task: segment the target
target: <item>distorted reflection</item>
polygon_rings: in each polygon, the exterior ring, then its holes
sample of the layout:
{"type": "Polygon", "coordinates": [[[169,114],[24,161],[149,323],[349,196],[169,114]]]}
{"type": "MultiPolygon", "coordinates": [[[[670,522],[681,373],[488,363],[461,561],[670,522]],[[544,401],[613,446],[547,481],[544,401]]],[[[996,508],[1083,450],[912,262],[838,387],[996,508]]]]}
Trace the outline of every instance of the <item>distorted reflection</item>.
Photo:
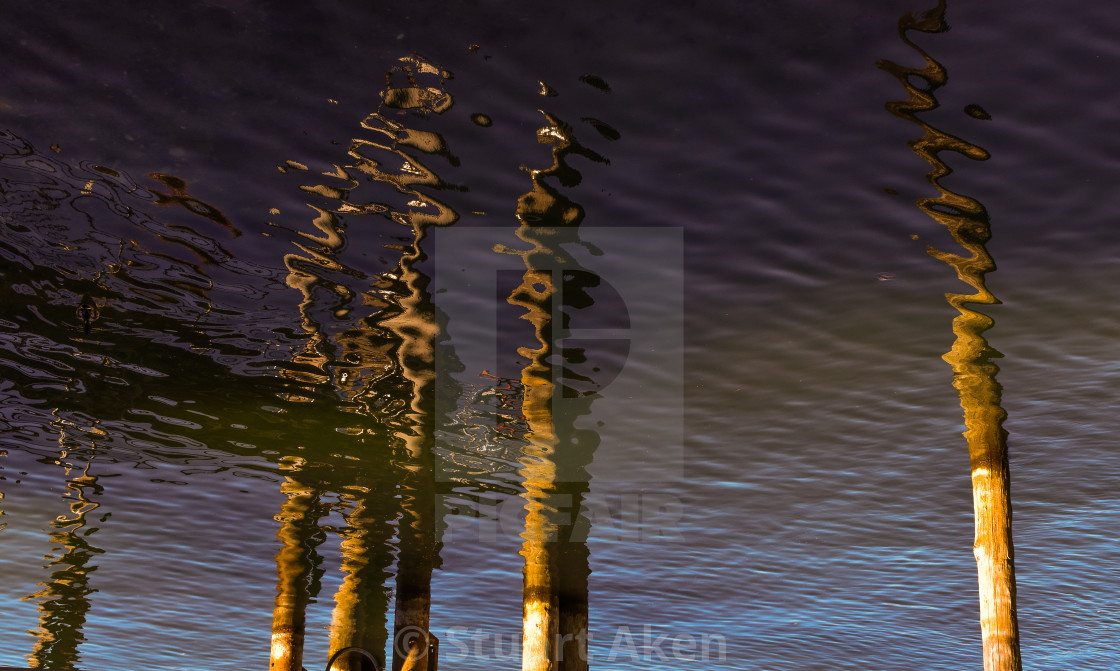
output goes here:
{"type": "Polygon", "coordinates": [[[516,235],[530,247],[522,250],[501,249],[521,257],[526,267],[520,285],[509,295],[509,303],[524,309],[523,319],[532,324],[536,347],[521,347],[518,353],[528,361],[521,372],[522,412],[527,425],[520,472],[524,485],[525,519],[521,553],[524,559],[522,669],[535,671],[587,669],[589,555],[586,542],[589,522],[581,512],[589,484],[588,468],[600,438],[594,431],[576,428],[576,419],[590,413],[594,392],[580,387],[592,379],[576,371],[586,359],[584,350],[564,348],[561,343],[579,317],[576,311],[591,304],[585,290],[596,276],[580,266],[563,245],[578,245],[583,210],[545,180],[553,177],[566,187],[580,183],[580,174],[566,162],[574,154],[604,163],[603,157],[578,143],[569,124],[545,112],[546,124],[537,133],[540,142],[552,145],[553,164],[546,169],[531,171],[532,189],[518,200],[517,217],[520,223],[516,235]]]}
{"type": "MultiPolygon", "coordinates": [[[[329,654],[335,671],[361,670],[371,663],[364,650],[384,669],[389,596],[384,586],[396,554],[396,581],[391,663],[394,670],[426,671],[437,645],[429,630],[432,572],[438,565],[433,446],[435,357],[439,328],[421,263],[427,258],[422,248],[428,227],[450,225],[459,217],[454,210],[431,195],[430,191],[451,188],[427,165],[433,157],[457,163],[440,134],[408,126],[451,108],[453,99],[442,89],[447,73],[418,58],[408,57],[390,72],[380,109],[366,118],[361,127],[375,136],[353,139],[349,152],[352,162],[323,173],[336,183],[304,185],[300,189],[322,200],[312,206],[319,235],[304,234],[297,253],[287,254],[288,285],[302,293],[301,324],[309,338],[282,375],[296,383],[288,401],[311,402],[324,386],[340,391],[343,406],[355,415],[352,426],[341,434],[357,437],[362,451],[349,469],[332,455],[326,469],[292,454],[285,486],[293,512],[281,514],[283,548],[277,558],[280,583],[274,620],[272,663],[273,670],[301,668],[307,561],[297,550],[309,548],[295,531],[314,527],[307,513],[322,492],[334,492],[341,498],[346,527],[342,532],[343,582],[335,598],[329,654]],[[399,257],[395,266],[373,273],[346,264],[342,257],[350,241],[345,221],[364,215],[407,227],[406,244],[382,243],[399,257]],[[359,188],[362,180],[381,187],[376,196],[389,198],[397,202],[362,201],[359,188]]],[[[316,454],[332,454],[337,448],[324,436],[313,448],[316,454]]],[[[289,160],[286,167],[302,171],[307,167],[289,160]]]]}
{"type": "MultiPolygon", "coordinates": [[[[939,33],[949,29],[945,19],[946,1],[919,17],[905,15],[899,22],[899,37],[925,59],[923,67],[913,68],[884,60],[879,66],[896,77],[908,93],[908,100],[887,103],[890,113],[917,124],[925,134],[910,143],[911,149],[933,167],[926,177],[939,193],[937,197],[917,199],[918,208],[946,227],[968,256],[929,247],[928,253],[954,267],[958,278],[976,290],[973,294],[948,293],[945,298],[961,313],[952,321],[956,339],[951,350],[942,357],[952,366],[954,381],[963,409],[971,464],[975,522],[975,557],[977,562],[985,670],[1016,671],[1021,669],[1016,608],[1016,590],[1011,524],[1010,485],[1004,411],[1000,404],[1002,388],[995,378],[999,368],[992,360],[1003,356],[989,345],[983,334],[994,325],[992,318],[969,307],[973,304],[995,304],[1000,303],[985,285],[985,275],[995,269],[995,264],[985,245],[992,235],[987,209],[974,198],[952,191],[941,183],[953,171],[941,157],[943,152],[953,152],[975,160],[986,160],[990,155],[979,146],[935,128],[917,115],[940,106],[934,93],[947,82],[947,70],[910,39],[908,32],[939,33]]],[[[965,112],[981,121],[990,118],[979,106],[971,105],[965,112]]]]}
{"type": "MultiPolygon", "coordinates": [[[[393,536],[393,526],[383,516],[383,511],[393,508],[394,491],[390,483],[368,482],[366,487],[355,485],[342,495],[349,509],[344,516],[346,527],[342,532],[343,582],[335,596],[335,605],[331,619],[330,652],[332,656],[344,649],[355,647],[374,652],[379,664],[384,667],[383,652],[386,646],[386,628],[390,594],[384,587],[392,560],[390,546],[393,536]]],[[[361,662],[350,656],[336,661],[335,668],[361,668],[361,662]]]]}
{"type": "MultiPolygon", "coordinates": [[[[518,199],[516,236],[527,248],[500,247],[499,253],[519,257],[524,268],[509,286],[508,302],[532,328],[530,341],[501,332],[497,342],[522,358],[518,378],[479,370],[479,383],[464,397],[451,375],[437,375],[437,358],[443,372],[462,370],[445,342],[457,325],[445,324],[432,299],[424,245],[431,227],[454,224],[459,214],[434,193],[460,190],[436,174],[431,160],[459,163],[440,134],[421,128],[427,120],[452,108],[453,100],[443,89],[446,72],[413,56],[391,71],[380,109],[361,124],[375,135],[351,141],[348,163],[323,172],[331,183],[300,186],[313,197],[315,234],[301,234],[297,252],[286,255],[287,285],[301,292],[300,318],[308,339],[281,375],[291,382],[289,402],[312,403],[328,388],[355,420],[344,432],[350,450],[361,449],[348,465],[328,437],[284,458],[286,504],[280,515],[279,581],[273,632],[272,671],[300,669],[304,644],[304,611],[312,599],[316,518],[325,514],[323,495],[337,496],[346,525],[342,533],[343,583],[334,599],[329,656],[335,671],[365,669],[372,659],[397,671],[435,671],[439,642],[431,633],[432,574],[439,565],[439,509],[435,453],[436,426],[466,424],[464,439],[476,435],[458,403],[451,403],[454,419],[437,417],[436,388],[469,404],[478,401],[503,414],[493,437],[514,445],[524,507],[523,646],[524,669],[587,669],[589,521],[581,512],[589,484],[588,467],[600,437],[576,423],[589,413],[598,388],[594,371],[611,368],[571,337],[572,322],[594,303],[588,292],[599,284],[598,275],[584,268],[564,246],[578,244],[583,211],[550,182],[571,188],[582,176],[568,161],[574,155],[605,164],[605,158],[578,142],[568,124],[548,112],[536,138],[551,147],[552,165],[530,172],[532,188],[518,199]],[[370,273],[347,259],[355,235],[370,235],[356,217],[372,217],[406,227],[408,236],[379,245],[395,252],[395,266],[370,273]],[[364,183],[381,188],[373,199],[360,195],[364,183]],[[394,605],[392,635],[386,633],[390,597],[394,605]]],[[[289,160],[282,169],[298,176],[311,172],[307,166],[289,160]]]]}
{"type": "MultiPolygon", "coordinates": [[[[48,567],[51,576],[27,599],[36,603],[40,617],[29,665],[41,668],[73,668],[78,662],[87,617],[95,607],[94,557],[103,551],[92,543],[101,488],[93,461],[100,448],[113,451],[104,464],[132,463],[145,468],[148,460],[170,459],[145,448],[158,445],[205,449],[203,442],[158,431],[137,417],[152,417],[200,428],[198,423],[165,417],[168,407],[193,397],[221,397],[226,392],[213,389],[218,358],[247,350],[216,341],[244,312],[215,309],[212,275],[249,266],[232,258],[218,238],[228,239],[238,232],[221,211],[186,193],[186,182],[163,173],[148,176],[162,186],[148,189],[123,172],[91,162],[73,163],[53,153],[39,152],[30,142],[0,130],[0,264],[3,345],[26,363],[4,366],[5,434],[17,444],[26,440],[10,423],[13,412],[59,437],[58,445],[20,445],[42,463],[63,465],[69,514],[60,516],[45,530],[55,547],[48,567]],[[204,329],[197,326],[205,316],[209,321],[204,329]],[[213,232],[212,222],[225,230],[213,232]]],[[[245,384],[234,395],[245,394],[251,385],[245,384]]],[[[243,327],[230,340],[243,339],[243,327]]]]}
{"type": "Polygon", "coordinates": [[[312,587],[312,576],[316,561],[315,547],[322,542],[322,533],[317,523],[323,511],[317,491],[300,485],[295,479],[288,477],[280,490],[288,497],[275,519],[281,524],[277,534],[281,547],[276,556],[278,579],[271,640],[270,667],[273,671],[300,671],[305,635],[305,611],[313,593],[317,592],[312,587]]]}
{"type": "Polygon", "coordinates": [[[66,485],[63,498],[68,504],[69,514],[61,514],[52,522],[49,537],[53,544],[52,553],[58,553],[45,568],[50,572],[49,580],[40,584],[43,588],[25,598],[38,602],[39,626],[34,632],[36,643],[27,660],[31,668],[74,668],[79,662],[79,646],[85,640],[83,629],[91,605],[89,596],[97,591],[90,584],[90,574],[98,568],[92,559],[104,551],[91,543],[90,536],[99,529],[90,522],[96,522],[97,498],[104,490],[91,470],[97,446],[92,438],[87,446],[80,435],[85,432],[96,436],[99,431],[95,426],[84,432],[55,412],[55,427],[59,432],[59,454],[54,462],[62,466],[66,485]]]}
{"type": "Polygon", "coordinates": [[[155,198],[156,204],[162,206],[175,206],[182,207],[215,223],[228,231],[236,237],[241,235],[241,231],[218,209],[188,194],[186,181],[175,176],[159,173],[153,173],[148,176],[169,189],[172,193],[165,193],[154,188],[147,189],[155,198]]]}
{"type": "MultiPolygon", "coordinates": [[[[22,138],[0,131],[0,163],[6,174],[0,181],[0,221],[4,226],[5,257],[0,260],[17,293],[40,296],[47,304],[44,319],[72,322],[73,317],[55,311],[65,305],[87,334],[100,317],[119,324],[137,312],[172,318],[185,339],[196,340],[199,332],[189,327],[214,311],[212,276],[220,263],[235,269],[243,267],[212,233],[227,239],[241,233],[219,209],[187,194],[185,180],[157,172],[148,176],[172,193],[142,185],[120,171],[93,163],[73,165],[53,155],[40,153],[22,138]],[[36,279],[39,289],[24,292],[25,282],[36,279]],[[178,206],[172,210],[159,209],[159,216],[152,214],[153,207],[178,206]],[[224,230],[218,233],[206,222],[216,223],[224,230]]],[[[23,306],[13,304],[8,314],[14,317],[23,306]]]]}
{"type": "MultiPolygon", "coordinates": [[[[468,396],[448,372],[463,372],[452,349],[446,317],[433,301],[427,251],[431,229],[456,223],[455,194],[464,190],[440,177],[460,162],[430,122],[454,106],[443,85],[450,75],[419,57],[406,57],[390,73],[378,109],[364,119],[343,163],[315,173],[306,163],[286,161],[280,171],[298,179],[313,214],[283,256],[283,270],[262,269],[237,258],[223,246],[242,232],[221,210],[189,192],[186,180],[160,172],[148,175],[159,186],[143,187],[121,172],[99,165],[72,166],[8,135],[1,136],[0,159],[19,179],[0,178],[6,202],[1,270],[10,294],[32,297],[5,313],[4,329],[21,352],[45,365],[43,370],[16,370],[6,382],[24,399],[45,399],[60,435],[59,449],[42,458],[64,465],[71,513],[52,522],[48,536],[60,547],[34,600],[41,616],[30,666],[70,668],[77,664],[95,571],[92,520],[102,490],[92,465],[98,442],[122,446],[113,459],[143,464],[151,456],[141,448],[128,453],[133,434],[205,451],[210,444],[262,460],[280,482],[270,670],[300,671],[308,648],[307,611],[323,590],[327,537],[337,536],[342,557],[326,653],[335,671],[390,667],[396,671],[436,671],[439,639],[431,633],[432,575],[440,567],[441,494],[451,487],[511,498],[523,506],[523,654],[527,668],[586,669],[590,522],[583,511],[598,433],[576,425],[617,369],[617,344],[607,357],[571,335],[600,282],[566,247],[579,244],[583,209],[559,190],[581,182],[570,157],[605,163],[604,158],[579,142],[568,123],[547,112],[536,139],[551,147],[551,166],[530,171],[531,188],[516,201],[518,246],[500,251],[518,270],[504,269],[504,286],[525,340],[512,328],[497,339],[516,368],[476,372],[480,382],[468,396]],[[477,399],[500,418],[494,435],[480,438],[489,450],[499,440],[510,459],[475,472],[507,475],[484,484],[463,478],[456,458],[471,451],[453,444],[449,478],[437,478],[436,428],[461,423],[465,416],[441,417],[436,402],[437,388],[455,414],[477,399]],[[224,275],[269,277],[298,292],[298,329],[290,314],[263,326],[253,322],[269,305],[224,275]],[[135,416],[191,428],[194,437],[161,433],[135,416]],[[204,397],[209,410],[184,419],[170,409],[204,397]],[[279,370],[277,377],[248,373],[226,387],[212,384],[231,371],[279,370]],[[232,426],[268,446],[227,439],[232,426]],[[65,420],[78,412],[98,422],[65,420]]],[[[609,141],[619,136],[605,121],[582,119],[609,141]]],[[[608,92],[606,82],[591,76],[585,83],[608,92]]],[[[476,114],[481,128],[493,121],[476,114]]]]}

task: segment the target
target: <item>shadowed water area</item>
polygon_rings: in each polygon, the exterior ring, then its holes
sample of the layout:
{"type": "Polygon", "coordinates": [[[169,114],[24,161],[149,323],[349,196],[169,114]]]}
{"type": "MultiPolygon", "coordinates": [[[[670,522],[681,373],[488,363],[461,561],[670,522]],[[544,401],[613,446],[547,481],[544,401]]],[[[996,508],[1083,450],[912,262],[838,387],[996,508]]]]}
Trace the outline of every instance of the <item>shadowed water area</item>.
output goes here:
{"type": "MultiPolygon", "coordinates": [[[[1111,668],[1120,639],[1120,519],[1116,345],[1120,324],[1112,293],[1120,278],[1116,144],[1120,18],[1110,7],[951,3],[940,20],[929,3],[593,3],[212,2],[5,7],[0,36],[0,667],[63,669],[317,669],[351,645],[392,669],[455,670],[519,668],[536,632],[559,636],[560,670],[698,665],[748,670],[981,668],[982,656],[972,477],[998,469],[1006,447],[1014,530],[1014,604],[1025,670],[1111,668]]],[[[372,668],[343,651],[336,670],[372,668]]]]}

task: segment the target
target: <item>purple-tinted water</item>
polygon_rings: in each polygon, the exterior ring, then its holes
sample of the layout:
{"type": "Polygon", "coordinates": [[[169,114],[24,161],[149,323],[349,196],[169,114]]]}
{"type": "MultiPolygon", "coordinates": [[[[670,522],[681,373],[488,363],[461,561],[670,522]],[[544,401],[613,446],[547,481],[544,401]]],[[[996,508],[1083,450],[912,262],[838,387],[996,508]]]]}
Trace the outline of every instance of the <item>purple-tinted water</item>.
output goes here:
{"type": "MultiPolygon", "coordinates": [[[[619,292],[588,288],[592,306],[571,317],[593,356],[572,366],[599,395],[575,425],[596,435],[584,515],[589,519],[591,667],[628,668],[685,662],[748,670],[973,668],[981,665],[968,462],[958,399],[943,355],[954,341],[945,293],[962,290],[951,269],[925,252],[955,244],[913,201],[933,194],[924,164],[907,145],[920,131],[883,108],[906,94],[877,61],[919,62],[896,33],[899,16],[929,7],[893,2],[860,8],[817,2],[653,6],[636,3],[418,3],[377,7],[337,3],[107,3],[59,8],[27,3],[5,8],[0,36],[0,430],[0,665],[103,669],[227,669],[267,665],[284,506],[297,486],[315,487],[322,505],[309,534],[307,669],[326,664],[332,614],[344,582],[342,540],[365,537],[384,574],[364,575],[369,603],[391,602],[400,549],[402,428],[410,396],[385,347],[404,327],[386,325],[417,277],[434,277],[429,296],[447,321],[436,436],[438,565],[432,577],[432,630],[441,637],[444,669],[518,668],[521,607],[524,422],[515,378],[533,331],[500,298],[521,258],[493,254],[494,244],[517,248],[518,205],[569,129],[585,152],[566,159],[580,180],[545,179],[582,212],[582,241],[565,249],[619,292]],[[454,212],[458,220],[426,236],[414,277],[400,263],[415,235],[398,214],[454,212]],[[385,147],[391,123],[445,142],[418,167],[385,147]],[[392,90],[432,90],[423,106],[385,106],[392,90]],[[355,147],[399,180],[366,179],[355,147]],[[99,312],[85,333],[77,309],[88,296],[99,312]]],[[[998,350],[1009,438],[1024,669],[1109,668],[1117,642],[1118,464],[1114,449],[1117,247],[1114,133],[1117,16],[1107,6],[949,5],[950,31],[915,38],[950,74],[928,123],[987,149],[990,161],[945,157],[956,171],[944,183],[984,204],[992,217],[991,344],[998,350]],[[968,104],[988,111],[987,122],[964,113],[968,104]]]]}

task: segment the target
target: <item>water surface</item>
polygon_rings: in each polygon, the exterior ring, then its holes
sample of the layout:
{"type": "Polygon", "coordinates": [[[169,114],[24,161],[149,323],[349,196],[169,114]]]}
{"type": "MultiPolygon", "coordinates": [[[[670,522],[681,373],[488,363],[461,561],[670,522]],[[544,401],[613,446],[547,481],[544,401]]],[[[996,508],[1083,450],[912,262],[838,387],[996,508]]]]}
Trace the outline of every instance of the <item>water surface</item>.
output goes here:
{"type": "MultiPolygon", "coordinates": [[[[970,489],[961,410],[946,361],[955,313],[943,294],[965,289],[926,249],[955,243],[913,200],[933,195],[925,163],[906,145],[919,131],[883,108],[906,93],[876,62],[918,63],[896,32],[899,16],[929,8],[897,2],[859,9],[822,3],[713,3],[654,9],[636,4],[417,3],[377,9],[340,1],[313,7],[250,3],[6,9],[0,115],[0,462],[3,499],[0,664],[22,667],[225,669],[267,665],[285,523],[298,528],[307,614],[306,668],[326,664],[333,612],[353,587],[369,620],[390,628],[400,573],[431,563],[431,620],[445,668],[517,668],[521,611],[527,422],[520,412],[533,329],[505,299],[524,269],[517,233],[527,216],[551,217],[523,201],[570,133],[579,144],[563,161],[573,172],[542,177],[554,202],[579,207],[579,241],[563,249],[606,285],[585,289],[591,303],[567,310],[589,355],[568,381],[591,399],[569,428],[594,434],[595,451],[579,452],[587,543],[591,667],[630,668],[692,660],[736,669],[954,669],[981,664],[970,489]],[[409,556],[409,495],[426,491],[437,544],[409,556]],[[418,491],[405,474],[427,426],[439,471],[418,491]],[[435,342],[407,330],[441,324],[439,344],[400,360],[401,343],[435,342]],[[453,278],[471,268],[496,279],[492,292],[453,278]],[[86,333],[77,310],[87,296],[99,311],[86,333]],[[430,91],[412,107],[395,94],[430,91]],[[417,419],[417,397],[439,411],[417,419]],[[419,242],[412,222],[433,215],[419,242]]],[[[1117,462],[1113,457],[1116,317],[1110,291],[1120,279],[1114,226],[1116,17],[1104,7],[948,6],[949,32],[914,38],[950,73],[928,122],[986,149],[989,161],[952,158],[946,185],[983,203],[992,218],[989,343],[998,350],[1010,455],[1024,668],[1106,668],[1117,642],[1117,462]]]]}

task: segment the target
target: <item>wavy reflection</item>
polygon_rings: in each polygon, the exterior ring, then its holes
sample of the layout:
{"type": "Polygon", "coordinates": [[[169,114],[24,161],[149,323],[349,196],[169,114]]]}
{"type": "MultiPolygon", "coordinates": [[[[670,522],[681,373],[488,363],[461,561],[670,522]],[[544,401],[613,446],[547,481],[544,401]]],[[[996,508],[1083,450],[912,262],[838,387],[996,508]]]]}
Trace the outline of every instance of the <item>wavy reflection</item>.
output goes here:
{"type": "MultiPolygon", "coordinates": [[[[276,556],[278,580],[271,638],[270,671],[301,671],[305,635],[305,615],[306,607],[317,590],[312,584],[315,567],[322,561],[314,549],[324,540],[317,519],[325,513],[317,491],[301,485],[292,477],[288,477],[280,489],[287,497],[275,519],[281,524],[277,534],[281,547],[276,556]]],[[[298,470],[299,462],[286,466],[291,470],[298,470]]]]}
{"type": "Polygon", "coordinates": [[[390,423],[402,516],[398,525],[399,543],[396,583],[396,600],[394,626],[393,671],[425,671],[429,665],[431,588],[432,571],[437,566],[435,464],[432,448],[434,443],[434,407],[435,349],[438,329],[430,296],[426,288],[429,279],[413,265],[424,257],[419,247],[424,224],[417,224],[417,242],[401,261],[401,278],[412,291],[401,303],[402,312],[384,323],[401,339],[396,354],[401,373],[411,385],[408,408],[390,423]],[[417,634],[402,645],[403,637],[410,631],[417,634]]]}
{"type": "Polygon", "coordinates": [[[114,321],[125,321],[130,313],[152,312],[172,315],[190,324],[215,311],[212,274],[244,269],[218,238],[238,237],[241,231],[217,208],[187,193],[184,179],[155,172],[148,177],[170,191],[144,186],[124,173],[92,162],[73,165],[53,155],[41,153],[23,138],[0,131],[0,228],[3,232],[0,263],[55,270],[59,278],[36,292],[77,309],[81,297],[90,296],[99,310],[110,306],[114,321]],[[224,231],[212,230],[215,223],[224,231]]]}
{"type": "Polygon", "coordinates": [[[552,145],[553,164],[547,169],[531,171],[532,188],[518,200],[516,214],[520,224],[515,235],[530,246],[525,250],[500,250],[521,257],[526,267],[519,286],[513,290],[507,302],[526,310],[521,318],[531,323],[536,346],[519,348],[519,354],[529,360],[521,371],[522,411],[527,427],[520,472],[524,487],[525,517],[521,554],[524,559],[523,592],[522,668],[526,671],[587,669],[588,596],[589,558],[586,542],[589,522],[580,512],[589,486],[588,468],[600,438],[594,431],[576,429],[576,419],[590,413],[594,394],[580,389],[590,378],[576,373],[570,363],[583,359],[583,352],[562,347],[560,341],[569,334],[576,309],[590,306],[584,290],[593,274],[582,267],[563,245],[579,244],[579,230],[584,210],[545,180],[553,177],[564,187],[579,184],[580,174],[566,162],[574,154],[604,163],[606,159],[577,142],[570,125],[544,111],[546,123],[536,132],[540,142],[552,145]]]}
{"type": "Polygon", "coordinates": [[[99,529],[90,524],[99,505],[97,498],[104,490],[91,470],[97,447],[93,440],[87,447],[73,435],[77,428],[56,414],[56,427],[59,431],[59,453],[55,461],[65,469],[66,485],[64,500],[68,502],[69,514],[60,515],[52,522],[49,537],[54,545],[51,552],[60,552],[45,568],[50,572],[49,580],[39,584],[43,588],[25,598],[38,602],[39,626],[33,633],[37,642],[27,659],[31,668],[74,668],[80,661],[79,647],[85,640],[83,628],[91,607],[90,596],[97,590],[90,585],[90,574],[98,568],[92,559],[105,551],[90,542],[90,536],[99,529]]]}
{"type": "MultiPolygon", "coordinates": [[[[928,248],[928,254],[953,266],[959,279],[976,289],[974,294],[946,293],[947,300],[961,313],[952,322],[956,339],[951,350],[942,357],[951,365],[964,414],[972,474],[975,523],[974,553],[977,562],[985,670],[1021,670],[1016,607],[1016,590],[1011,524],[1010,481],[1004,420],[1007,414],[1000,405],[1002,387],[996,380],[998,368],[993,359],[1003,356],[988,344],[983,333],[993,326],[993,318],[967,307],[971,304],[995,304],[1000,303],[985,285],[984,276],[996,266],[985,245],[991,237],[990,219],[984,206],[977,200],[946,188],[940,181],[953,172],[941,157],[943,152],[954,152],[978,161],[989,157],[983,148],[931,126],[917,115],[940,106],[934,93],[947,82],[946,69],[909,38],[908,32],[939,33],[949,29],[945,19],[946,1],[920,16],[904,15],[899,23],[900,38],[922,56],[926,64],[915,69],[884,60],[878,66],[895,76],[908,92],[908,100],[887,103],[890,113],[919,125],[925,134],[909,143],[912,149],[933,167],[926,177],[939,192],[938,197],[917,199],[918,207],[945,227],[969,255],[928,248]]],[[[976,107],[968,115],[981,119],[988,116],[976,107]]]]}
{"type": "MultiPolygon", "coordinates": [[[[271,379],[247,379],[269,358],[266,351],[281,339],[260,316],[270,309],[263,293],[278,273],[237,258],[225,247],[238,231],[221,210],[188,193],[185,180],[156,172],[148,176],[159,186],[147,187],[124,172],[91,162],[71,162],[10,133],[0,132],[0,313],[0,348],[11,353],[0,360],[8,392],[28,403],[100,418],[104,431],[128,445],[129,454],[117,453],[119,459],[143,462],[152,456],[140,446],[146,439],[175,440],[135,421],[138,414],[182,422],[181,426],[199,427],[186,416],[168,417],[168,404],[150,399],[170,399],[173,405],[201,400],[204,415],[215,416],[218,408],[243,416],[254,411],[250,399],[271,398],[271,379]],[[211,380],[220,378],[234,381],[216,387],[211,380]]],[[[223,438],[184,440],[200,450],[230,442],[223,438]]]]}
{"type": "MultiPolygon", "coordinates": [[[[393,537],[393,527],[383,512],[395,508],[393,500],[394,491],[390,482],[387,486],[369,487],[355,486],[343,496],[349,508],[344,517],[346,527],[342,532],[343,582],[335,596],[335,607],[331,616],[330,656],[345,648],[356,647],[372,652],[382,669],[385,661],[387,615],[391,594],[384,584],[391,574],[389,568],[393,559],[389,548],[393,537]]],[[[341,657],[332,668],[364,669],[361,660],[341,657]]]]}
{"type": "MultiPolygon", "coordinates": [[[[358,671],[369,663],[363,655],[345,652],[351,648],[363,648],[384,668],[389,595],[385,587],[394,558],[394,526],[396,574],[392,669],[426,671],[436,642],[429,632],[432,572],[437,566],[435,467],[433,453],[435,354],[440,330],[428,287],[430,280],[421,267],[427,257],[422,247],[429,227],[453,224],[459,217],[453,208],[433,197],[429,191],[453,189],[427,165],[434,157],[458,164],[440,134],[410,127],[409,123],[448,111],[453,102],[442,86],[448,74],[420,58],[408,57],[390,72],[380,108],[363,121],[362,128],[374,136],[352,139],[348,154],[352,161],[323,173],[331,182],[299,186],[303,192],[319,199],[313,203],[315,234],[302,234],[296,252],[285,255],[288,286],[301,292],[300,317],[307,344],[280,373],[300,390],[287,396],[289,401],[311,401],[322,397],[321,389],[337,390],[343,407],[357,416],[343,433],[355,437],[317,440],[316,452],[331,452],[333,441],[346,440],[364,448],[354,467],[346,468],[332,457],[327,468],[302,467],[290,476],[292,486],[339,492],[346,508],[342,545],[343,583],[335,597],[329,651],[334,671],[358,671]],[[371,238],[397,258],[395,266],[371,271],[345,259],[356,236],[367,249],[371,238]],[[372,225],[380,220],[392,225],[388,234],[372,225]],[[374,184],[374,198],[364,196],[364,183],[374,184]]],[[[294,643],[281,649],[284,668],[299,668],[302,648],[294,643]]],[[[294,622],[278,596],[274,630],[294,622]]],[[[290,160],[286,167],[303,172],[307,167],[290,160]]],[[[281,576],[287,570],[277,558],[281,576]]],[[[306,608],[306,598],[295,605],[306,608]]]]}
{"type": "MultiPolygon", "coordinates": [[[[459,218],[454,209],[429,194],[433,190],[454,190],[428,167],[429,157],[442,157],[454,165],[458,163],[438,133],[411,128],[397,118],[401,115],[422,118],[448,110],[453,100],[442,88],[446,73],[419,58],[406,57],[389,74],[390,79],[403,79],[404,85],[392,85],[382,93],[382,107],[362,121],[362,128],[375,136],[352,139],[348,154],[353,161],[322,173],[334,181],[327,184],[300,185],[301,191],[322,198],[319,204],[307,203],[317,213],[313,223],[319,234],[299,233],[304,239],[295,243],[302,253],[288,253],[283,260],[289,271],[286,284],[302,293],[301,326],[311,336],[293,363],[307,365],[281,373],[311,386],[330,382],[352,401],[400,368],[391,351],[400,341],[382,322],[401,311],[397,297],[412,295],[413,288],[402,277],[402,266],[371,272],[343,261],[343,253],[351,243],[346,220],[357,215],[373,215],[410,229],[409,247],[387,241],[399,238],[392,231],[374,236],[382,246],[402,253],[402,264],[410,253],[414,258],[428,226],[450,225],[459,218]],[[374,199],[364,199],[363,181],[377,186],[374,199]],[[394,187],[388,195],[383,185],[394,187]]],[[[371,226],[365,222],[361,234],[368,239],[371,226]]],[[[289,161],[288,166],[304,171],[307,166],[289,161]]]]}

